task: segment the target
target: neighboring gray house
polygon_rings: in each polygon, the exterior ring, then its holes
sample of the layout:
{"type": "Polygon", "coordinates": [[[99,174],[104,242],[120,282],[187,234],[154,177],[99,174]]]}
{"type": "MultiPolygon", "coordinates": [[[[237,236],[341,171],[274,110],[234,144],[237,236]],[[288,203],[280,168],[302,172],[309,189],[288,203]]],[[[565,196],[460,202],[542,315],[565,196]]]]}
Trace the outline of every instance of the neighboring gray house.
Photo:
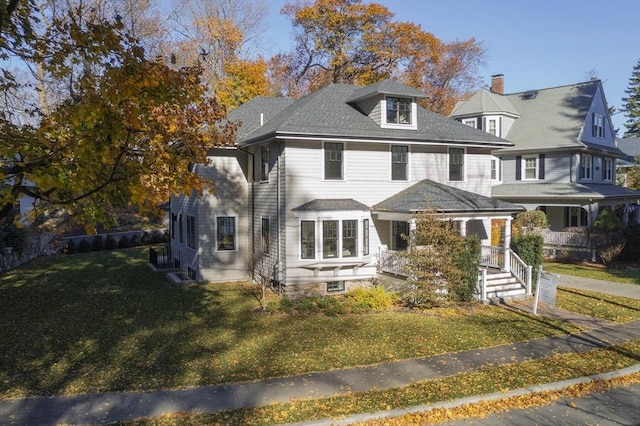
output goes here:
{"type": "Polygon", "coordinates": [[[632,138],[617,138],[618,147],[627,155],[617,162],[617,183],[622,186],[629,187],[632,183],[629,178],[629,170],[635,168],[640,167],[638,163],[638,159],[640,156],[640,137],[636,137],[632,138]]]}
{"type": "Polygon", "coordinates": [[[540,209],[547,214],[551,230],[560,231],[567,227],[590,227],[602,207],[608,207],[619,212],[625,222],[638,221],[639,192],[616,185],[616,161],[626,155],[617,145],[601,81],[597,80],[564,86],[503,95],[504,80],[502,75],[494,75],[491,90],[481,90],[468,99],[457,104],[450,116],[461,122],[512,142],[513,146],[494,150],[491,165],[492,197],[498,199],[522,205],[529,210],[540,209]]]}
{"type": "MultiPolygon", "coordinates": [[[[485,246],[490,244],[492,219],[510,221],[512,216],[524,208],[491,198],[491,174],[492,150],[514,147],[506,140],[420,108],[416,102],[424,94],[390,79],[365,87],[335,83],[299,100],[258,97],[229,113],[229,119],[240,123],[235,148],[211,151],[211,165],[198,165],[197,171],[211,177],[214,192],[200,198],[176,197],[171,200],[172,230],[171,249],[180,253],[181,266],[194,280],[207,282],[265,278],[287,295],[340,292],[369,283],[376,277],[383,254],[407,248],[403,235],[410,234],[414,213],[432,208],[455,220],[461,233],[478,235],[485,246]]],[[[508,235],[504,246],[508,254],[508,235]]]]}

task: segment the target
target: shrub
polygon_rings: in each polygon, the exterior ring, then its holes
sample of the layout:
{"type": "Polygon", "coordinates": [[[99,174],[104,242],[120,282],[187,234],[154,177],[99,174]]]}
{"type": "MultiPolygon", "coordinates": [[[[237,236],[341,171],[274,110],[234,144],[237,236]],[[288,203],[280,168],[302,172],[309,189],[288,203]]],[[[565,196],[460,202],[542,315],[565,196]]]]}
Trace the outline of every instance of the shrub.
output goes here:
{"type": "Polygon", "coordinates": [[[87,253],[91,251],[91,244],[88,239],[82,239],[79,243],[77,247],[78,254],[79,253],[87,253]]]}
{"type": "Polygon", "coordinates": [[[118,243],[118,248],[122,249],[131,247],[131,242],[129,238],[125,235],[123,235],[120,239],[118,243]]]}
{"type": "Polygon", "coordinates": [[[620,220],[612,210],[608,208],[603,208],[605,209],[601,210],[598,216],[593,223],[592,227],[595,231],[602,232],[610,232],[618,230],[622,228],[622,224],[620,220]]]}
{"type": "Polygon", "coordinates": [[[477,236],[465,237],[463,244],[463,248],[457,260],[457,265],[463,274],[463,282],[453,288],[456,302],[468,302],[472,300],[476,290],[478,279],[478,270],[480,265],[481,249],[481,243],[477,236]]]}
{"type": "Polygon", "coordinates": [[[108,235],[106,238],[105,243],[105,250],[112,250],[116,248],[117,248],[117,243],[115,239],[112,235],[108,235]]]}
{"type": "Polygon", "coordinates": [[[626,243],[623,250],[621,254],[621,259],[629,261],[637,261],[640,257],[640,224],[634,224],[636,223],[630,225],[623,230],[624,239],[626,243]]]}
{"type": "Polygon", "coordinates": [[[150,233],[146,231],[142,234],[141,243],[143,245],[149,245],[153,243],[153,241],[150,233]]]}
{"type": "Polygon", "coordinates": [[[539,210],[534,210],[532,211],[527,211],[517,214],[514,223],[514,227],[530,232],[537,228],[541,229],[548,228],[548,220],[546,215],[543,211],[539,210]]]}
{"type": "Polygon", "coordinates": [[[131,238],[130,243],[131,241],[131,246],[135,247],[141,245],[141,239],[139,235],[138,234],[134,234],[131,238]]]}
{"type": "Polygon", "coordinates": [[[159,243],[166,242],[165,237],[165,236],[162,232],[158,230],[154,230],[153,232],[152,230],[151,237],[152,243],[155,244],[159,243]]]}
{"type": "Polygon", "coordinates": [[[379,286],[368,289],[356,288],[345,295],[344,300],[345,305],[353,311],[357,311],[364,312],[373,310],[374,311],[381,311],[390,309],[394,306],[398,299],[397,295],[386,291],[383,287],[379,286]]]}
{"type": "Polygon", "coordinates": [[[92,251],[100,251],[104,250],[105,243],[104,242],[104,238],[100,235],[96,235],[92,241],[92,251]]]}
{"type": "Polygon", "coordinates": [[[293,311],[294,304],[292,300],[288,298],[281,298],[279,302],[279,310],[289,314],[293,311]]]}
{"type": "Polygon", "coordinates": [[[532,266],[534,277],[534,283],[537,275],[538,266],[542,264],[543,258],[543,250],[544,240],[541,235],[531,234],[523,234],[515,237],[511,243],[511,249],[528,265],[532,266]]]}
{"type": "Polygon", "coordinates": [[[600,249],[599,252],[600,259],[601,259],[603,264],[610,265],[614,263],[620,256],[623,251],[625,246],[625,242],[621,242],[615,243],[608,244],[600,249]]]}

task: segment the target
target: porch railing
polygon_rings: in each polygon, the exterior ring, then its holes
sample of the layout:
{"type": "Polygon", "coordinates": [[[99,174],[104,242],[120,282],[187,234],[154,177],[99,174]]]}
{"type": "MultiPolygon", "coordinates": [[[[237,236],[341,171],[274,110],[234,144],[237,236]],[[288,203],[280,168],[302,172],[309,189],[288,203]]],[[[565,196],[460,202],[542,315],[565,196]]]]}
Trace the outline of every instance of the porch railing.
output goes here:
{"type": "Polygon", "coordinates": [[[399,276],[406,277],[409,275],[406,271],[407,260],[400,252],[384,249],[380,249],[378,256],[378,269],[379,271],[399,276]]]}
{"type": "Polygon", "coordinates": [[[504,250],[502,247],[492,246],[481,246],[481,257],[480,264],[483,266],[497,268],[502,269],[504,265],[504,250]]]}
{"type": "Polygon", "coordinates": [[[532,267],[526,264],[515,252],[511,251],[510,256],[510,271],[514,277],[524,285],[526,289],[526,294],[530,296],[532,293],[532,267]]]}

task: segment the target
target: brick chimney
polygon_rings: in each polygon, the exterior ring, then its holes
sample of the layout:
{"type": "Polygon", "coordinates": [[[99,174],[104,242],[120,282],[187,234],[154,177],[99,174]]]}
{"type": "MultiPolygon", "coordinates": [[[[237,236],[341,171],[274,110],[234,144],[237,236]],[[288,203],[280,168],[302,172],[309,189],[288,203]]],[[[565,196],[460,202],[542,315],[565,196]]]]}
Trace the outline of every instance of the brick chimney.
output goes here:
{"type": "Polygon", "coordinates": [[[504,93],[504,75],[502,74],[491,75],[491,84],[490,91],[497,94],[503,95],[504,93]]]}

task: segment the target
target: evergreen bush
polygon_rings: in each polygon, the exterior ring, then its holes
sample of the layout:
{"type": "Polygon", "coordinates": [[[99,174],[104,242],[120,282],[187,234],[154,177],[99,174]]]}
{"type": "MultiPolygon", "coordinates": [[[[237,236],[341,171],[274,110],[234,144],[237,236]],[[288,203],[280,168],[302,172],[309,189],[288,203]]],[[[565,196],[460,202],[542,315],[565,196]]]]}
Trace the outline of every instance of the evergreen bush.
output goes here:
{"type": "Polygon", "coordinates": [[[104,238],[100,235],[96,235],[92,241],[92,251],[103,251],[105,247],[104,238]]]}
{"type": "Polygon", "coordinates": [[[84,238],[78,243],[77,249],[77,253],[87,253],[91,251],[91,244],[88,239],[84,238]]]}
{"type": "Polygon", "coordinates": [[[142,234],[141,243],[143,245],[149,245],[153,243],[152,237],[150,233],[146,231],[142,234]]]}
{"type": "Polygon", "coordinates": [[[511,244],[511,249],[528,265],[532,266],[532,270],[534,277],[534,283],[536,279],[538,267],[543,263],[543,250],[544,240],[541,235],[533,234],[521,234],[513,238],[511,244]]]}
{"type": "Polygon", "coordinates": [[[131,247],[131,242],[129,238],[125,235],[123,235],[120,239],[118,243],[118,248],[122,249],[131,247]]]}
{"type": "Polygon", "coordinates": [[[134,234],[131,238],[130,242],[132,247],[140,246],[141,244],[141,239],[139,235],[138,234],[134,234]]]}
{"type": "Polygon", "coordinates": [[[481,248],[480,239],[476,236],[469,236],[464,239],[462,249],[457,260],[457,266],[463,273],[463,282],[453,288],[456,300],[457,302],[468,302],[472,300],[476,290],[478,279],[478,271],[480,266],[481,248]]]}
{"type": "Polygon", "coordinates": [[[105,250],[112,250],[117,248],[118,244],[114,237],[113,236],[109,234],[106,238],[105,243],[105,250]]]}
{"type": "Polygon", "coordinates": [[[77,252],[77,247],[76,243],[72,240],[69,240],[68,242],[64,244],[63,251],[64,254],[76,254],[77,252]]]}

